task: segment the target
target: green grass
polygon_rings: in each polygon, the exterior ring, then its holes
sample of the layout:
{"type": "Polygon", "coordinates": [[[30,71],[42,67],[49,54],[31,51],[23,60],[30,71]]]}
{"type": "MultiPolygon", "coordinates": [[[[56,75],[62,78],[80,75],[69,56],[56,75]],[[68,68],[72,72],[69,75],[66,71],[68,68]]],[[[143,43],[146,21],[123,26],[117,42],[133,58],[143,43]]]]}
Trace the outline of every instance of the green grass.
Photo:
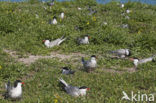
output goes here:
{"type": "MultiPolygon", "coordinates": [[[[129,2],[125,4],[125,8],[121,8],[116,2],[112,2],[105,5],[98,4],[94,1],[77,0],[70,2],[56,2],[52,9],[51,9],[45,4],[34,1],[35,2],[14,3],[0,2],[0,53],[0,64],[2,68],[0,70],[0,93],[2,94],[5,92],[4,87],[4,83],[8,81],[8,80],[13,81],[17,79],[22,79],[25,83],[23,90],[23,99],[18,103],[55,103],[56,98],[59,103],[123,103],[128,101],[122,101],[122,91],[126,91],[129,95],[131,91],[151,94],[156,91],[155,75],[156,71],[156,63],[151,62],[139,66],[137,72],[120,74],[116,73],[109,73],[102,70],[106,68],[121,71],[126,71],[125,68],[130,68],[134,66],[130,61],[111,59],[107,57],[107,51],[122,48],[129,48],[132,52],[132,57],[146,58],[156,53],[156,11],[156,6],[138,3],[133,3],[129,2]],[[88,55],[86,58],[93,54],[97,55],[99,57],[98,62],[98,67],[95,72],[90,74],[78,69],[81,67],[80,62],[81,57],[76,60],[71,59],[67,60],[59,61],[59,59],[45,59],[39,60],[28,66],[22,63],[18,62],[12,57],[3,51],[3,49],[8,49],[16,51],[23,58],[25,54],[42,55],[46,55],[52,52],[58,52],[66,54],[77,52],[88,55]],[[61,77],[70,84],[77,86],[81,86],[85,85],[91,88],[86,97],[73,98],[64,92],[58,85],[58,78],[61,77]],[[42,44],[42,40],[47,38],[51,39],[55,39],[63,35],[65,35],[68,39],[62,44],[60,46],[48,49],[42,44]],[[85,34],[89,34],[91,38],[89,45],[82,45],[78,46],[75,41],[77,37],[85,35],[85,34]],[[61,67],[68,66],[77,71],[75,75],[71,76],[61,75],[61,67]],[[47,21],[55,15],[58,17],[58,25],[49,25],[47,21]],[[88,5],[97,10],[98,12],[92,16],[88,15],[87,7],[88,5]],[[127,14],[130,18],[129,20],[125,19],[121,14],[127,10],[125,9],[131,9],[133,13],[127,14]],[[65,12],[65,19],[60,21],[58,16],[59,16],[61,12],[65,12]],[[121,24],[128,24],[130,28],[121,28],[121,24]],[[75,30],[75,25],[84,28],[81,30],[75,30]],[[81,11],[77,11],[77,7],[82,7],[81,11]],[[36,18],[35,14],[39,14],[39,18],[36,18]],[[47,11],[42,7],[47,7],[47,11]],[[108,25],[102,23],[106,21],[108,25]],[[92,20],[95,16],[96,21],[92,20]]],[[[2,96],[0,96],[0,103],[12,103],[8,100],[4,100],[2,96]]]]}

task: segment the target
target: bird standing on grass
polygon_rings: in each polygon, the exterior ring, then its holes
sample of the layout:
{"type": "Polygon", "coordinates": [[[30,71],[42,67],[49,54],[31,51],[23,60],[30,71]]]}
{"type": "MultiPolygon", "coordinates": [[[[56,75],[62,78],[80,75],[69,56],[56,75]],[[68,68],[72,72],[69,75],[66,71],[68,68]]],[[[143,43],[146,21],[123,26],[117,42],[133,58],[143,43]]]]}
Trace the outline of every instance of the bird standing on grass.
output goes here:
{"type": "Polygon", "coordinates": [[[66,40],[66,37],[65,39],[63,35],[62,37],[57,39],[50,42],[49,40],[43,40],[44,43],[46,47],[51,48],[55,46],[57,46],[61,44],[62,42],[66,40]]]}
{"type": "Polygon", "coordinates": [[[84,68],[87,72],[91,72],[92,71],[97,67],[96,56],[94,55],[92,55],[89,61],[85,61],[83,57],[82,58],[82,63],[84,67],[84,68]]]}
{"type": "Polygon", "coordinates": [[[78,44],[89,44],[89,38],[91,38],[87,35],[85,35],[84,38],[78,38],[77,41],[78,44]]]}
{"type": "Polygon", "coordinates": [[[65,91],[70,95],[76,97],[81,96],[85,96],[87,91],[91,89],[86,87],[87,86],[78,87],[67,84],[61,77],[59,80],[64,86],[65,91]]]}
{"type": "Polygon", "coordinates": [[[76,72],[72,70],[67,67],[63,67],[62,70],[62,74],[67,74],[65,75],[73,74],[76,72]]]}
{"type": "Polygon", "coordinates": [[[22,96],[22,87],[21,87],[23,83],[24,85],[24,82],[19,81],[21,80],[17,80],[15,81],[13,87],[10,82],[9,80],[7,84],[5,84],[6,92],[4,95],[5,100],[6,99],[9,98],[13,100],[20,99],[22,96]]]}

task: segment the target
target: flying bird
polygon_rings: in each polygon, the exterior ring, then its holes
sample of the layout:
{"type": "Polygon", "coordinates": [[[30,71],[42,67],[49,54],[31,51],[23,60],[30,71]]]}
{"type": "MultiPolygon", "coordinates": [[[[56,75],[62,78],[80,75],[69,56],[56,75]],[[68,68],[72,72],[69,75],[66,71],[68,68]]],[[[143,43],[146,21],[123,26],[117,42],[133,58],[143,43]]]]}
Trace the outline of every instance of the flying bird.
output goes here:
{"type": "Polygon", "coordinates": [[[5,100],[6,99],[9,98],[14,100],[19,99],[22,97],[22,87],[21,87],[23,83],[24,85],[24,82],[19,81],[21,80],[17,80],[15,81],[13,87],[10,82],[9,80],[7,84],[5,84],[6,92],[4,95],[5,100]]]}
{"type": "Polygon", "coordinates": [[[90,72],[94,70],[97,66],[96,56],[94,55],[92,55],[89,61],[85,61],[83,57],[82,58],[82,63],[84,67],[84,69],[88,72],[90,72]]]}
{"type": "Polygon", "coordinates": [[[91,38],[87,35],[86,35],[82,38],[78,38],[77,41],[78,44],[89,44],[89,38],[91,38]]]}
{"type": "Polygon", "coordinates": [[[51,48],[55,46],[59,46],[62,42],[66,40],[66,37],[65,39],[63,35],[62,37],[57,39],[50,42],[50,40],[43,40],[44,43],[46,47],[51,48]]]}
{"type": "Polygon", "coordinates": [[[67,67],[63,67],[62,70],[62,74],[67,74],[65,75],[73,74],[76,72],[72,70],[67,67]]]}
{"type": "Polygon", "coordinates": [[[81,96],[85,96],[87,91],[91,89],[85,86],[80,87],[74,86],[67,84],[61,77],[59,80],[64,86],[64,88],[67,93],[68,94],[75,97],[81,96]]]}

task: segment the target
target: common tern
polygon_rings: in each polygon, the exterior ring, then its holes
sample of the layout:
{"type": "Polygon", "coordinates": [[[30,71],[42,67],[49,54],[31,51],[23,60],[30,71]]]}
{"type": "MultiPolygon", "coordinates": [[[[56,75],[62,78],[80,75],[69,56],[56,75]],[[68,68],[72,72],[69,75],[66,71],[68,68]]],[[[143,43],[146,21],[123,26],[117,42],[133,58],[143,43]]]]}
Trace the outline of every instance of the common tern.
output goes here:
{"type": "Polygon", "coordinates": [[[134,58],[130,58],[131,61],[133,61],[133,63],[135,66],[136,68],[139,64],[143,64],[148,62],[155,61],[156,55],[152,56],[148,58],[142,59],[134,58]]]}
{"type": "Polygon", "coordinates": [[[89,38],[91,38],[87,35],[86,35],[82,38],[78,38],[77,40],[78,44],[89,44],[89,38]]]}
{"type": "Polygon", "coordinates": [[[114,54],[115,54],[115,55],[120,57],[121,58],[125,58],[126,56],[130,56],[131,55],[131,51],[128,49],[119,49],[117,50],[109,52],[114,54]]]}
{"type": "Polygon", "coordinates": [[[92,55],[89,61],[85,61],[83,57],[82,58],[82,63],[84,67],[84,70],[85,68],[87,72],[90,72],[94,70],[97,66],[96,56],[94,55],[92,55]]]}
{"type": "Polygon", "coordinates": [[[23,83],[24,85],[24,82],[19,81],[21,80],[17,80],[15,81],[13,87],[10,82],[9,80],[7,84],[5,84],[6,92],[4,95],[5,100],[6,99],[9,98],[14,100],[19,99],[22,97],[22,87],[21,87],[23,83]]]}
{"type": "Polygon", "coordinates": [[[56,18],[57,20],[56,16],[54,16],[52,22],[52,24],[57,24],[57,21],[56,18]]]}
{"type": "Polygon", "coordinates": [[[63,35],[62,37],[57,39],[50,42],[50,40],[43,40],[44,43],[46,47],[51,48],[55,46],[57,46],[61,44],[62,42],[66,40],[66,37],[65,39],[63,35]]]}
{"type": "Polygon", "coordinates": [[[73,74],[76,72],[72,70],[67,67],[63,67],[62,70],[62,74],[67,74],[65,75],[73,74]]]}
{"type": "Polygon", "coordinates": [[[59,80],[64,86],[64,88],[67,93],[68,94],[75,97],[81,96],[85,96],[87,91],[91,89],[89,88],[88,88],[85,86],[80,87],[74,86],[67,84],[61,77],[59,80]]]}

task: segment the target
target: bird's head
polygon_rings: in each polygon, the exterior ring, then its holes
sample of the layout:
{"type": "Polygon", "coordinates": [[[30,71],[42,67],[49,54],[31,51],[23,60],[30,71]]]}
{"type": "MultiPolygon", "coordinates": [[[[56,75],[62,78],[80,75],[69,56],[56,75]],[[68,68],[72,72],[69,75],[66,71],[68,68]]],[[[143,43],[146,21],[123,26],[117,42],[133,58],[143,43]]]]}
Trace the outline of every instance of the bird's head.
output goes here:
{"type": "Polygon", "coordinates": [[[93,56],[92,54],[91,59],[97,59],[97,58],[94,54],[93,56]]]}
{"type": "Polygon", "coordinates": [[[84,38],[86,39],[90,39],[90,36],[89,35],[85,35],[84,38]]]}
{"type": "Polygon", "coordinates": [[[87,91],[91,89],[85,86],[83,86],[79,88],[80,90],[85,91],[87,91]]]}
{"type": "Polygon", "coordinates": [[[50,40],[43,40],[42,42],[45,44],[50,43],[50,40]]]}
{"type": "Polygon", "coordinates": [[[69,70],[69,68],[68,67],[64,67],[61,69],[65,70],[69,70]]]}
{"type": "Polygon", "coordinates": [[[133,58],[128,59],[131,61],[139,61],[139,59],[135,57],[133,58]]]}
{"type": "Polygon", "coordinates": [[[135,66],[137,66],[139,61],[139,59],[135,57],[133,58],[128,59],[131,61],[132,61],[135,66]]]}
{"type": "Polygon", "coordinates": [[[55,17],[54,15],[53,19],[57,19],[56,15],[55,17]]]}
{"type": "Polygon", "coordinates": [[[14,83],[14,87],[21,86],[23,86],[21,85],[25,83],[20,80],[16,80],[14,83]]]}

